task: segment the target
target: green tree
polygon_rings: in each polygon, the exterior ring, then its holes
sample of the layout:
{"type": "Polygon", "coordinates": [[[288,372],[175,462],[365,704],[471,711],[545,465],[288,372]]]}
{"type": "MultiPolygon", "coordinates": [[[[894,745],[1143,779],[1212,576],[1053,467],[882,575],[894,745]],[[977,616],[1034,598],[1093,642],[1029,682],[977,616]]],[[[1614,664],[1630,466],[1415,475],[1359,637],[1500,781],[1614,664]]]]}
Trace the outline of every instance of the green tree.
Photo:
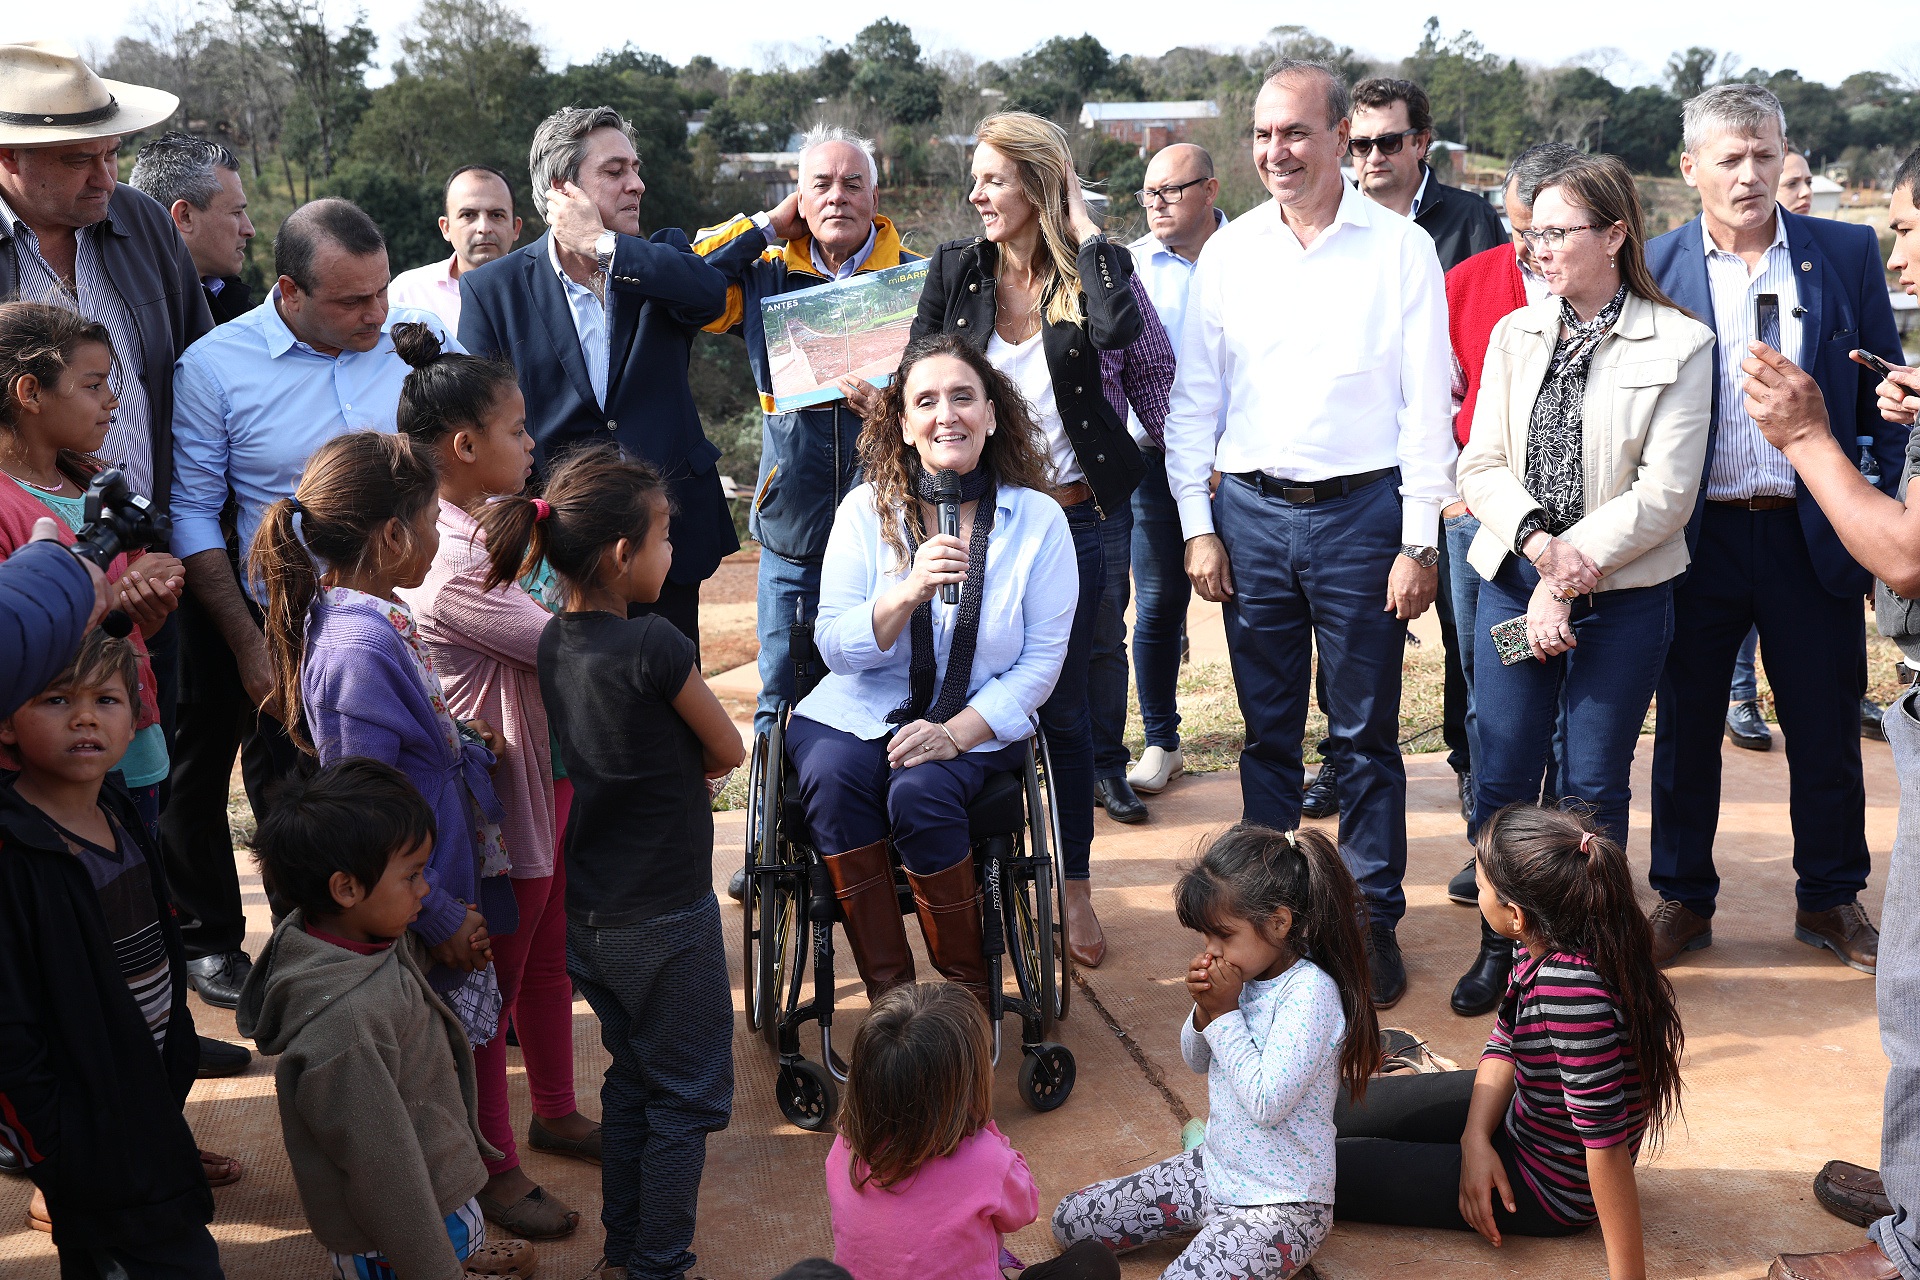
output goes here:
{"type": "Polygon", "coordinates": [[[302,158],[325,175],[332,174],[337,152],[371,99],[364,80],[377,42],[362,10],[342,29],[336,29],[326,0],[256,0],[263,34],[271,41],[297,89],[304,112],[297,120],[292,141],[302,158]]]}
{"type": "MultiPolygon", "coordinates": [[[[1263,76],[1266,66],[1279,59],[1296,59],[1318,62],[1328,66],[1350,86],[1373,73],[1372,65],[1356,54],[1353,48],[1337,44],[1303,26],[1281,25],[1270,29],[1264,42],[1253,50],[1248,64],[1255,80],[1263,76]]],[[[1437,28],[1437,20],[1430,20],[1429,26],[1437,28]]]]}
{"type": "Polygon", "coordinates": [[[1668,177],[1675,172],[1682,136],[1680,102],[1676,97],[1655,86],[1638,86],[1623,93],[1613,105],[1606,128],[1605,149],[1621,158],[1634,172],[1668,177]]]}
{"type": "Polygon", "coordinates": [[[590,63],[573,64],[529,87],[544,114],[565,105],[609,105],[619,111],[633,126],[648,192],[640,207],[645,226],[696,228],[715,212],[708,190],[696,186],[686,132],[687,101],[671,62],[628,46],[602,54],[590,63]]]}
{"type": "Polygon", "coordinates": [[[1420,46],[1403,64],[1403,74],[1423,85],[1431,101],[1437,131],[1477,151],[1504,156],[1514,154],[1533,133],[1527,110],[1527,82],[1518,62],[1491,54],[1472,32],[1464,30],[1452,37],[1443,37],[1437,17],[1428,18],[1420,46]]]}
{"type": "Polygon", "coordinates": [[[1769,89],[1780,99],[1793,146],[1809,155],[1817,167],[1837,158],[1851,140],[1848,115],[1841,105],[1835,90],[1821,82],[1805,80],[1796,70],[1789,69],[1775,73],[1753,72],[1753,80],[1769,89]]]}
{"type": "MultiPolygon", "coordinates": [[[[884,121],[920,125],[938,116],[942,101],[940,76],[922,62],[921,51],[908,26],[883,18],[858,32],[848,54],[853,69],[845,92],[854,102],[877,110],[884,121]]],[[[837,78],[843,66],[836,62],[826,75],[837,78]]]]}
{"type": "Polygon", "coordinates": [[[1082,104],[1091,99],[1120,100],[1138,99],[1145,93],[1140,78],[1129,63],[1115,60],[1098,39],[1085,33],[1079,37],[1055,36],[1004,66],[991,65],[990,80],[1005,91],[1007,108],[1031,111],[1065,124],[1073,122],[1082,104]]]}
{"type": "Polygon", "coordinates": [[[1738,70],[1740,59],[1732,53],[1724,53],[1702,46],[1693,46],[1670,56],[1665,68],[1664,79],[1671,95],[1682,102],[1699,94],[1707,87],[1733,79],[1738,70]]]}

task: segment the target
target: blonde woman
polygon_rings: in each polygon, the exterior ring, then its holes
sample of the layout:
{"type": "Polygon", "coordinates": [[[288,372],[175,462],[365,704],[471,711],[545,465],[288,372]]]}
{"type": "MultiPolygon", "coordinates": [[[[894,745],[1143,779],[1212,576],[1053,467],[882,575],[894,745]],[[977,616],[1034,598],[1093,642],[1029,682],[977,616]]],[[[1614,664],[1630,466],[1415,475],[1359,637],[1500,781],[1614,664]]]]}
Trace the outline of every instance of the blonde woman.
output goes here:
{"type": "Polygon", "coordinates": [[[1020,389],[1046,441],[1054,496],[1067,513],[1079,568],[1079,598],[1064,673],[1040,714],[1051,754],[1061,820],[1070,947],[1076,962],[1092,968],[1104,957],[1105,943],[1090,899],[1090,857],[1095,796],[1118,821],[1141,822],[1147,811],[1125,782],[1127,759],[1121,740],[1127,694],[1123,615],[1131,539],[1131,496],[1145,464],[1126,427],[1129,405],[1154,434],[1164,419],[1173,377],[1173,352],[1125,246],[1107,241],[1087,210],[1065,135],[1055,124],[1030,113],[1007,111],[980,123],[969,199],[982,219],[981,237],[944,243],[934,253],[912,337],[946,332],[980,351],[1020,389]]]}
{"type": "MultiPolygon", "coordinates": [[[[1713,395],[1714,333],[1667,298],[1648,270],[1640,205],[1628,169],[1613,156],[1583,156],[1570,161],[1537,190],[1527,238],[1551,295],[1502,319],[1492,331],[1472,433],[1458,464],[1459,492],[1482,523],[1468,558],[1481,577],[1474,665],[1477,726],[1474,774],[1476,827],[1509,802],[1538,800],[1558,715],[1567,716],[1560,794],[1588,806],[1610,841],[1626,848],[1632,759],[1673,632],[1673,591],[1690,560],[1685,531],[1702,481],[1713,395]],[[1523,617],[1525,658],[1505,666],[1489,628],[1523,617]]],[[[1506,987],[1504,950],[1475,965],[1487,992],[1506,987]]]]}

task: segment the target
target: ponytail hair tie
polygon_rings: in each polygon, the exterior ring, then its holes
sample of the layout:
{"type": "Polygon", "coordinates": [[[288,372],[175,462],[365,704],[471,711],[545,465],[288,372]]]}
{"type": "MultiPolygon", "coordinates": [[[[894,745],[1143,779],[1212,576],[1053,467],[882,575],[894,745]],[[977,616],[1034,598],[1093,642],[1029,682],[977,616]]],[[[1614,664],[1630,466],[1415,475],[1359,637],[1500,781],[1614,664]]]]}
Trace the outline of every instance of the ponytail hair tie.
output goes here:
{"type": "Polygon", "coordinates": [[[304,512],[304,506],[296,496],[290,496],[287,500],[291,512],[297,515],[304,512]]]}
{"type": "Polygon", "coordinates": [[[1590,855],[1589,844],[1594,839],[1595,833],[1591,831],[1583,831],[1579,844],[1579,851],[1584,855],[1590,855]]]}
{"type": "Polygon", "coordinates": [[[549,519],[552,513],[551,505],[544,499],[536,498],[532,500],[535,523],[543,522],[549,519]]]}
{"type": "Polygon", "coordinates": [[[1297,834],[1296,830],[1291,829],[1284,832],[1283,835],[1290,847],[1298,848],[1297,834]]]}

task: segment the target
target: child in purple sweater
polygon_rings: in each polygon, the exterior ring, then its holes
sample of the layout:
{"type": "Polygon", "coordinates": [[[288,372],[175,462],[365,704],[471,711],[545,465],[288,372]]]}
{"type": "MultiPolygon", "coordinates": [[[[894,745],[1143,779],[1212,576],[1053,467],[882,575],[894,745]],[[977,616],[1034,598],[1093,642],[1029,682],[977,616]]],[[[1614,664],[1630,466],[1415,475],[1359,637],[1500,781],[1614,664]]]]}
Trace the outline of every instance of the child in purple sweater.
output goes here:
{"type": "Polygon", "coordinates": [[[492,731],[479,721],[464,727],[450,715],[429,655],[395,589],[421,583],[437,549],[438,486],[434,467],[401,436],[366,431],[336,438],[312,454],[294,498],[272,503],[252,546],[250,569],[267,594],[266,634],[281,714],[296,742],[326,766],[355,755],[380,760],[404,772],[432,807],[439,836],[426,874],[431,887],[412,926],[435,960],[428,981],[457,1012],[473,1043],[486,1043],[497,1029],[500,1000],[491,965],[490,936],[513,931],[516,915],[499,828],[502,813],[488,776],[492,731]]]}

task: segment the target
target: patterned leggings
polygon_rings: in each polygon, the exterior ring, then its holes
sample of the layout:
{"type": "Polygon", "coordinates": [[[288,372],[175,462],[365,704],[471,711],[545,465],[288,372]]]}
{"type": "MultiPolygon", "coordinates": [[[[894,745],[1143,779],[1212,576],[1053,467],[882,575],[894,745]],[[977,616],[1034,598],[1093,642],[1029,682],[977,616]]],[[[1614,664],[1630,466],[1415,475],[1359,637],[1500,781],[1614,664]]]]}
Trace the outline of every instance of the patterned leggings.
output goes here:
{"type": "Polygon", "coordinates": [[[1117,1252],[1197,1230],[1190,1244],[1163,1274],[1162,1280],[1286,1280],[1304,1267],[1327,1235],[1333,1219],[1332,1205],[1307,1202],[1238,1206],[1215,1203],[1208,1192],[1200,1148],[1169,1158],[1136,1173],[1088,1187],[1065,1197],[1052,1215],[1053,1232],[1063,1247],[1094,1238],[1117,1252]]]}

